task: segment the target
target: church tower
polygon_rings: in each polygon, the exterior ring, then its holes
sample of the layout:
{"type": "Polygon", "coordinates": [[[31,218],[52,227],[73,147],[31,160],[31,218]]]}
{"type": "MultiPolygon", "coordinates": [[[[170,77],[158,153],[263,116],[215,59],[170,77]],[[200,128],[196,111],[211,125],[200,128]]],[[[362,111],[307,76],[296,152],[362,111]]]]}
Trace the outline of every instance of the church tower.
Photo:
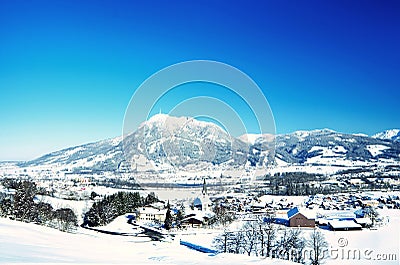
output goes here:
{"type": "Polygon", "coordinates": [[[208,194],[207,193],[206,181],[205,178],[203,182],[202,193],[204,195],[208,194]]]}
{"type": "Polygon", "coordinates": [[[210,200],[208,196],[207,191],[206,180],[204,179],[202,190],[201,200],[202,206],[202,211],[208,211],[208,208],[210,200]]]}

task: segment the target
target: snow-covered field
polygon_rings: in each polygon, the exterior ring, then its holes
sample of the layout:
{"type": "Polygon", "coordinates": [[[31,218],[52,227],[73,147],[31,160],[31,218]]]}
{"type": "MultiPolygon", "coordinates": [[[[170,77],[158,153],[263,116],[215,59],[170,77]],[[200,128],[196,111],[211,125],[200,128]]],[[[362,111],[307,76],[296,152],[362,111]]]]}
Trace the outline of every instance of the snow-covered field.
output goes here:
{"type": "MultiPolygon", "coordinates": [[[[220,254],[214,256],[198,252],[179,245],[179,239],[209,247],[215,234],[212,230],[201,230],[202,233],[194,234],[196,230],[180,234],[173,242],[154,242],[130,236],[117,236],[102,234],[92,231],[79,228],[76,234],[65,233],[49,228],[0,218],[0,264],[19,263],[74,263],[85,264],[89,263],[104,264],[200,264],[296,264],[287,261],[264,259],[244,255],[220,254]]],[[[376,230],[348,231],[333,232],[321,229],[329,244],[329,252],[332,258],[325,261],[326,265],[341,264],[370,265],[377,264],[388,265],[399,264],[400,228],[400,210],[381,210],[380,214],[384,219],[386,223],[376,230]],[[377,260],[385,258],[390,260],[377,260]]],[[[132,231],[132,226],[126,224],[126,220],[122,217],[102,229],[113,231],[132,231]]],[[[312,230],[304,230],[305,237],[312,230]]]]}
{"type": "Polygon", "coordinates": [[[400,210],[380,210],[380,216],[384,218],[384,225],[376,230],[348,231],[339,231],[335,232],[329,231],[324,231],[325,236],[330,245],[329,249],[332,250],[333,257],[338,257],[335,259],[330,259],[326,261],[326,265],[341,264],[371,265],[375,264],[390,265],[400,264],[400,210]],[[395,261],[393,259],[395,254],[395,261]],[[353,260],[354,254],[356,254],[353,260]],[[390,257],[392,260],[388,260],[390,257]]]}
{"type": "Polygon", "coordinates": [[[95,264],[203,264],[262,264],[285,265],[296,264],[287,261],[275,260],[264,260],[257,257],[249,257],[244,255],[224,254],[220,254],[213,256],[191,250],[183,246],[179,245],[179,241],[175,241],[171,243],[165,242],[134,242],[134,238],[127,236],[114,236],[97,233],[85,230],[79,230],[80,233],[74,234],[63,233],[53,229],[32,224],[23,223],[0,218],[0,264],[21,263],[42,263],[86,264],[90,263],[95,264]]]}

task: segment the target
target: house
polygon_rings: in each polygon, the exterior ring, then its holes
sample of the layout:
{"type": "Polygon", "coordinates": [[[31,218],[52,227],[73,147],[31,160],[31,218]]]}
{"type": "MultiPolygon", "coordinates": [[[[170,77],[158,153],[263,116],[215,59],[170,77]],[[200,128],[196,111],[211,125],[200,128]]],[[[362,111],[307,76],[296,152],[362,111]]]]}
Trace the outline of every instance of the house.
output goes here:
{"type": "Polygon", "coordinates": [[[183,219],[181,223],[183,228],[202,228],[205,223],[203,218],[196,216],[190,216],[188,217],[183,219]]]}
{"type": "Polygon", "coordinates": [[[329,228],[333,231],[344,231],[357,230],[361,230],[362,228],[362,226],[361,225],[356,223],[352,220],[330,220],[328,223],[329,228]]]}
{"type": "Polygon", "coordinates": [[[196,209],[195,209],[191,211],[188,211],[186,216],[185,217],[181,222],[181,226],[184,228],[188,228],[190,227],[194,228],[198,228],[202,227],[207,224],[210,219],[216,215],[212,212],[208,211],[209,212],[200,211],[196,209]]]}
{"type": "Polygon", "coordinates": [[[292,227],[315,227],[315,214],[309,211],[304,210],[300,210],[298,207],[294,207],[287,212],[289,222],[289,226],[292,227]]]}
{"type": "Polygon", "coordinates": [[[158,209],[151,207],[143,207],[138,210],[137,219],[136,218],[137,221],[146,222],[155,222],[153,221],[160,222],[164,222],[166,213],[166,209],[160,210],[162,209],[158,209]]]}

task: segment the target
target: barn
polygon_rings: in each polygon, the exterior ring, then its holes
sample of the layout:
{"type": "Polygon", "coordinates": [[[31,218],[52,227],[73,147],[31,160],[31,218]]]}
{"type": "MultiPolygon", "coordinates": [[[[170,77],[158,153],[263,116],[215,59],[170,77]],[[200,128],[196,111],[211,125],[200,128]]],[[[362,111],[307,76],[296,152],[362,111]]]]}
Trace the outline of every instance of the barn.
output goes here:
{"type": "Polygon", "coordinates": [[[315,227],[315,217],[313,213],[309,211],[303,210],[301,210],[297,207],[293,207],[295,208],[290,209],[287,214],[288,214],[289,226],[292,227],[315,227]]]}

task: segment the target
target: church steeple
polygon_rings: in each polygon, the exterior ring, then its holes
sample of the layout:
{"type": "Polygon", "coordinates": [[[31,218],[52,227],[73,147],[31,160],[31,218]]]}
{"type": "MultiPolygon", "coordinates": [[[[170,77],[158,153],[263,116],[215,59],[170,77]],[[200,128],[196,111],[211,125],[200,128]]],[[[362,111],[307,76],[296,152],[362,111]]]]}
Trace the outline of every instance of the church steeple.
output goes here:
{"type": "Polygon", "coordinates": [[[207,190],[205,177],[204,180],[202,189],[202,193],[203,195],[207,195],[207,190]]]}

